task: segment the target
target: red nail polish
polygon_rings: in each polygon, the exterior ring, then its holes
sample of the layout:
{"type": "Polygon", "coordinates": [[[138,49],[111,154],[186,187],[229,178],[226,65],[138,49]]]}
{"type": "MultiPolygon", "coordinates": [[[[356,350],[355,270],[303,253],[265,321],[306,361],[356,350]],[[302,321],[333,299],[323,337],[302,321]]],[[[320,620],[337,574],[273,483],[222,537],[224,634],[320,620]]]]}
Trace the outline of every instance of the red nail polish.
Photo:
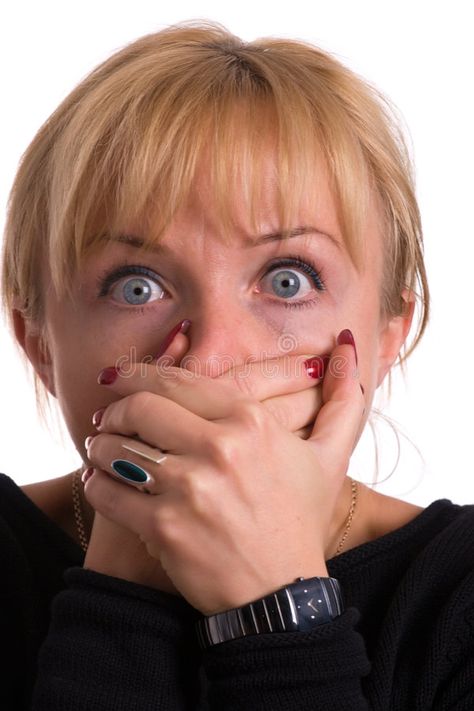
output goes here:
{"type": "Polygon", "coordinates": [[[103,414],[106,408],[107,407],[103,407],[96,411],[93,415],[92,419],[92,423],[95,427],[99,426],[102,419],[103,414]]]}
{"type": "Polygon", "coordinates": [[[164,354],[171,344],[175,337],[179,332],[184,333],[185,334],[192,322],[188,319],[184,319],[175,326],[168,334],[163,341],[155,356],[155,360],[159,358],[164,354]]]}
{"type": "Polygon", "coordinates": [[[114,383],[118,376],[121,368],[113,367],[108,367],[99,372],[98,379],[98,383],[102,385],[110,385],[114,383]]]}
{"type": "Polygon", "coordinates": [[[308,359],[304,362],[305,367],[308,375],[315,379],[322,379],[324,375],[326,363],[325,362],[324,357],[319,356],[315,356],[308,359]]]}
{"type": "Polygon", "coordinates": [[[81,481],[85,484],[92,475],[94,471],[94,468],[92,467],[88,467],[83,473],[81,477],[81,481]]]}
{"type": "Polygon", "coordinates": [[[348,329],[344,329],[344,330],[340,332],[337,338],[337,345],[341,345],[345,344],[352,345],[354,349],[356,364],[357,366],[358,362],[357,351],[354,339],[352,332],[348,329]]]}

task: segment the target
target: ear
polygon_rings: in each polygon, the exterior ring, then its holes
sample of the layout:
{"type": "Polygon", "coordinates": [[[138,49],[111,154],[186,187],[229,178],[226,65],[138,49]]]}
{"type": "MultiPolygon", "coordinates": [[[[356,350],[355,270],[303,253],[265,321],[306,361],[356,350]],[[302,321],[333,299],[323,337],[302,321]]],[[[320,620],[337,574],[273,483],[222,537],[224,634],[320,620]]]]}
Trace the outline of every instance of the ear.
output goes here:
{"type": "Polygon", "coordinates": [[[415,297],[412,291],[404,289],[402,293],[402,297],[405,302],[404,314],[392,317],[386,321],[381,330],[379,337],[379,343],[377,383],[377,388],[381,384],[387,374],[395,361],[400,350],[408,335],[411,325],[413,317],[415,305],[415,297]]]}
{"type": "Polygon", "coordinates": [[[15,337],[43,383],[51,394],[56,397],[56,393],[54,381],[53,362],[47,342],[44,333],[44,329],[26,317],[21,309],[13,308],[12,315],[15,337]]]}

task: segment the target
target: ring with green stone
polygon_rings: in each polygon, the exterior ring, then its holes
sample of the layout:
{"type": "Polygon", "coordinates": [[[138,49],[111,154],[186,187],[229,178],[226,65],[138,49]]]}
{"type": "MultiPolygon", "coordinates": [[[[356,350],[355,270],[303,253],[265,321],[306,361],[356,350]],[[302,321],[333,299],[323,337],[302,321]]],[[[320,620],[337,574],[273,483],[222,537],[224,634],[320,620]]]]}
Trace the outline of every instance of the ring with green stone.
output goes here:
{"type": "Polygon", "coordinates": [[[142,486],[153,482],[154,480],[152,476],[145,470],[136,464],[126,459],[116,459],[111,462],[111,466],[116,475],[123,481],[129,484],[142,486]]]}

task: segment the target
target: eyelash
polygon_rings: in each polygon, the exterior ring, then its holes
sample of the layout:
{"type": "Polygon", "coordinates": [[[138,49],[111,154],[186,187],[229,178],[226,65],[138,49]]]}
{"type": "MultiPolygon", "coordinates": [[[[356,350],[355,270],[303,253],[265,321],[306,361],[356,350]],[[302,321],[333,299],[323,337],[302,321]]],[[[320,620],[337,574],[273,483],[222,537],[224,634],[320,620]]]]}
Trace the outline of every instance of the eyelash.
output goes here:
{"type": "MultiPolygon", "coordinates": [[[[322,292],[326,290],[325,282],[321,270],[317,269],[313,262],[306,258],[304,259],[298,255],[289,255],[289,256],[271,263],[267,269],[260,278],[264,277],[270,273],[280,268],[297,268],[306,274],[310,279],[318,291],[322,292]]],[[[138,265],[124,265],[110,271],[106,270],[97,280],[98,296],[103,297],[107,296],[112,285],[120,279],[130,275],[140,274],[148,277],[160,283],[156,273],[146,267],[138,265]]],[[[320,297],[315,297],[302,301],[281,301],[285,308],[304,308],[311,307],[320,297]]],[[[141,307],[138,306],[133,308],[133,313],[143,313],[149,308],[147,304],[141,307]]],[[[112,304],[120,309],[124,307],[112,304]]]]}
{"type": "MultiPolygon", "coordinates": [[[[325,280],[323,277],[322,270],[316,268],[315,264],[308,258],[304,259],[298,255],[290,255],[286,257],[270,264],[269,267],[262,276],[262,278],[268,274],[280,268],[290,267],[299,269],[309,277],[318,291],[322,292],[326,290],[325,280]]],[[[296,301],[287,301],[283,300],[283,304],[285,308],[295,309],[302,308],[308,308],[312,306],[320,299],[317,295],[311,299],[296,301]]]]}
{"type": "MultiPolygon", "coordinates": [[[[138,265],[123,265],[110,271],[106,270],[100,275],[97,281],[98,296],[103,297],[107,296],[112,285],[119,280],[127,276],[139,274],[150,278],[159,283],[156,273],[146,267],[138,265]]],[[[134,314],[143,314],[149,307],[148,305],[132,307],[134,314]]],[[[124,306],[112,303],[112,306],[122,310],[124,306]]]]}

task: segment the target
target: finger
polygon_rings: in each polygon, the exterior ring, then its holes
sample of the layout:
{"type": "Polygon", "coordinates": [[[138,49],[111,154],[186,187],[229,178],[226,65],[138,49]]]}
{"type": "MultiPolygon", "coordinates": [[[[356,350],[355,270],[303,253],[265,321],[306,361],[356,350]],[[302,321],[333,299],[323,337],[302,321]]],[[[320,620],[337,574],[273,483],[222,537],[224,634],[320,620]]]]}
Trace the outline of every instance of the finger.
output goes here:
{"type": "Polygon", "coordinates": [[[180,367],[181,361],[189,349],[189,339],[186,333],[178,332],[162,356],[155,360],[159,361],[168,363],[169,366],[180,367]]]}
{"type": "Polygon", "coordinates": [[[310,388],[316,384],[322,382],[326,365],[329,359],[329,355],[321,355],[285,354],[285,355],[246,363],[227,370],[217,377],[220,382],[229,384],[238,391],[251,398],[262,402],[270,398],[301,391],[310,388]]]}
{"type": "Polygon", "coordinates": [[[317,415],[322,405],[322,389],[313,387],[302,391],[267,399],[262,404],[275,418],[283,428],[290,432],[294,432],[309,425],[313,426],[317,415]]]}
{"type": "Polygon", "coordinates": [[[317,448],[321,457],[326,456],[333,464],[333,470],[346,469],[355,444],[365,406],[365,401],[361,390],[354,347],[347,345],[341,345],[334,348],[327,371],[323,388],[323,404],[318,414],[313,431],[309,439],[317,448]]]}
{"type": "Polygon", "coordinates": [[[143,540],[150,540],[155,533],[155,525],[157,514],[161,507],[160,496],[144,496],[134,488],[125,486],[111,478],[109,474],[95,467],[93,475],[86,482],[84,488],[85,497],[94,510],[107,519],[137,534],[143,540]]]}
{"type": "Polygon", "coordinates": [[[140,440],[124,437],[120,435],[103,433],[86,439],[87,456],[91,467],[100,468],[122,483],[134,486],[143,492],[157,494],[162,493],[166,488],[166,482],[176,469],[176,456],[169,453],[164,454],[162,450],[150,446],[140,440]],[[166,461],[166,470],[163,468],[166,461]]]}
{"type": "Polygon", "coordinates": [[[152,360],[157,360],[162,356],[166,354],[170,355],[174,358],[179,354],[179,350],[177,350],[176,343],[179,345],[180,341],[179,336],[187,333],[191,325],[191,321],[188,319],[183,319],[173,326],[173,328],[166,334],[152,360]]]}
{"type": "Polygon", "coordinates": [[[145,391],[140,391],[124,397],[108,405],[103,414],[100,423],[96,428],[101,433],[119,433],[127,437],[134,437],[151,446],[175,454],[197,452],[202,450],[203,441],[210,441],[214,435],[214,424],[198,416],[170,399],[145,391]]]}
{"type": "Polygon", "coordinates": [[[168,398],[197,415],[208,420],[221,419],[229,416],[233,410],[234,403],[241,399],[263,401],[271,397],[309,389],[319,382],[321,378],[313,378],[314,374],[322,376],[324,369],[324,358],[317,356],[312,358],[313,370],[311,376],[305,363],[309,357],[300,355],[283,357],[243,365],[216,378],[212,378],[183,368],[177,368],[166,363],[164,358],[150,365],[140,364],[140,368],[132,369],[126,373],[112,373],[115,377],[114,382],[107,382],[105,386],[122,397],[138,391],[146,391],[168,398]]]}

